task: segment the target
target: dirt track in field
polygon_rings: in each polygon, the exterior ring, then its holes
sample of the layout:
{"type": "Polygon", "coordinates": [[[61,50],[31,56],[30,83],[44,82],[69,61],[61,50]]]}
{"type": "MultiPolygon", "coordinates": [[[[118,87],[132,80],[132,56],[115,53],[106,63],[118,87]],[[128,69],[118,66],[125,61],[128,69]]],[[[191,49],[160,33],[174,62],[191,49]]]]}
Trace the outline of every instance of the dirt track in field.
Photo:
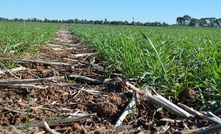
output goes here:
{"type": "MultiPolygon", "coordinates": [[[[171,133],[178,131],[197,128],[196,124],[190,124],[186,121],[172,123],[160,120],[163,118],[178,119],[176,116],[164,109],[155,113],[157,108],[154,104],[144,101],[134,107],[134,114],[129,113],[121,127],[115,129],[114,125],[121,114],[131,99],[133,94],[129,92],[124,83],[120,78],[120,74],[116,72],[108,73],[107,68],[107,64],[103,59],[103,57],[88,47],[77,37],[72,35],[66,26],[62,26],[58,32],[54,36],[50,44],[43,45],[39,47],[39,52],[34,55],[27,54],[23,56],[23,60],[18,61],[20,68],[16,71],[9,70],[0,72],[0,91],[0,133],[5,132],[25,133],[48,132],[43,124],[43,120],[47,122],[50,128],[59,133],[113,133],[152,133],[166,131],[171,133]],[[29,127],[27,127],[27,120],[29,123],[29,127]],[[27,115],[29,109],[29,117],[27,115]],[[3,81],[7,79],[9,81],[3,81]]],[[[201,127],[208,124],[202,121],[198,125],[201,127]]],[[[7,62],[7,60],[2,61],[0,62],[7,62]]]]}

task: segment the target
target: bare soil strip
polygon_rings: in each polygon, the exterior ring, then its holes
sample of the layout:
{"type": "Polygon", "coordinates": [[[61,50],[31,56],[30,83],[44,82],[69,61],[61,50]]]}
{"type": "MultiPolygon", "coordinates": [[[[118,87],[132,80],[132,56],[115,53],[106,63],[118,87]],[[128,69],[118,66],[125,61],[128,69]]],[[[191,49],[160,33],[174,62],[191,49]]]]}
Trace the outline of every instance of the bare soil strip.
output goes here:
{"type": "MultiPolygon", "coordinates": [[[[194,116],[198,112],[193,110],[191,114],[179,108],[158,94],[153,89],[151,93],[147,90],[142,92],[125,80],[121,80],[120,75],[114,72],[110,75],[107,70],[107,64],[97,52],[87,46],[77,37],[72,35],[66,26],[62,26],[58,32],[54,36],[50,44],[40,46],[38,54],[32,55],[26,54],[20,60],[4,58],[0,58],[0,62],[6,62],[15,61],[21,66],[13,69],[0,69],[0,133],[7,133],[11,132],[20,133],[34,133],[38,132],[61,133],[121,133],[170,133],[179,132],[188,133],[199,130],[213,125],[217,132],[219,128],[206,120],[203,120],[194,116]],[[152,103],[151,100],[158,103],[158,105],[152,103]],[[184,115],[184,118],[177,118],[182,115],[184,115]],[[168,109],[161,108],[162,106],[168,109]]],[[[220,118],[214,115],[207,116],[207,119],[220,125],[220,118]]],[[[206,117],[203,113],[201,116],[206,117]]]]}
{"type": "Polygon", "coordinates": [[[1,69],[0,72],[0,112],[1,110],[0,118],[1,132],[17,131],[27,133],[45,131],[44,120],[48,123],[49,127],[60,133],[80,133],[109,132],[116,131],[113,125],[130,98],[131,93],[122,93],[121,83],[114,80],[109,82],[109,76],[107,72],[106,63],[96,52],[96,51],[89,48],[78,38],[72,35],[65,26],[62,26],[60,30],[55,35],[50,44],[47,44],[39,47],[39,52],[34,55],[25,54],[20,60],[5,58],[1,58],[0,61],[5,62],[15,61],[21,66],[13,69],[1,69]],[[75,120],[71,118],[76,118],[75,120]]]}

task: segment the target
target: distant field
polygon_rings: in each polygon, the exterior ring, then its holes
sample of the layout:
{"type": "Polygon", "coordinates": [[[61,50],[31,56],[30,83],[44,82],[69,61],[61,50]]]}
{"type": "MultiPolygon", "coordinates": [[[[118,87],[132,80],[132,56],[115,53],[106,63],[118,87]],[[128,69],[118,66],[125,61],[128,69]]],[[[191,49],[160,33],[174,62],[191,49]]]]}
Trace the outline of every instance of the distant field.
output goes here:
{"type": "Polygon", "coordinates": [[[59,29],[60,25],[60,24],[39,23],[29,22],[10,22],[0,21],[0,49],[1,57],[7,57],[16,58],[20,56],[24,53],[33,53],[37,51],[37,46],[41,44],[44,44],[49,41],[53,34],[59,29]]]}
{"type": "Polygon", "coordinates": [[[221,29],[209,28],[180,27],[176,26],[164,27],[145,27],[123,26],[92,25],[91,25],[68,25],[70,29],[75,34],[83,38],[87,42],[101,53],[106,55],[106,59],[109,63],[110,73],[112,67],[115,67],[123,72],[125,76],[136,77],[137,82],[141,82],[146,84],[155,86],[163,92],[170,93],[175,100],[176,100],[181,92],[188,88],[194,89],[198,93],[202,94],[201,98],[195,98],[201,101],[206,108],[219,107],[221,100],[221,46],[221,29]],[[204,102],[204,98],[209,97],[215,100],[212,102],[204,102]],[[148,37],[152,42],[153,47],[148,40],[143,37],[142,33],[148,37]],[[137,30],[140,29],[141,33],[137,30]]]}

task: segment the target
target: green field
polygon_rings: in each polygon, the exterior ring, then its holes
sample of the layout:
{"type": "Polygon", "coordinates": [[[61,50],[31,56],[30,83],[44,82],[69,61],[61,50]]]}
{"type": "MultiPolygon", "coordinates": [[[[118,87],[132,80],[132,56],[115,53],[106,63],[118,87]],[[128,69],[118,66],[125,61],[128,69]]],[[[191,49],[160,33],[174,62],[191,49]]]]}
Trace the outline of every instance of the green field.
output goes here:
{"type": "Polygon", "coordinates": [[[11,56],[14,58],[19,57],[24,53],[33,53],[37,51],[38,44],[39,45],[44,44],[48,42],[54,33],[59,29],[60,25],[60,24],[45,23],[17,22],[10,22],[0,21],[0,48],[0,53],[5,54],[0,56],[8,57],[7,56],[11,56]],[[11,52],[10,55],[8,55],[8,52],[11,52]]]}
{"type": "Polygon", "coordinates": [[[200,100],[205,107],[209,109],[220,106],[221,98],[221,33],[221,29],[211,28],[205,28],[183,27],[178,26],[160,27],[146,27],[124,26],[98,25],[67,25],[73,33],[81,37],[89,44],[96,49],[102,54],[106,55],[105,58],[109,64],[109,68],[110,74],[113,67],[114,67],[123,72],[125,77],[132,77],[136,78],[137,83],[141,83],[147,85],[151,85],[157,87],[158,91],[162,93],[170,94],[173,99],[177,100],[180,93],[188,88],[194,89],[201,96],[195,99],[200,100]],[[209,102],[205,102],[204,99],[208,100],[210,97],[213,101],[209,102]],[[147,36],[150,40],[148,41],[145,36],[147,36]]]}
{"type": "MultiPolygon", "coordinates": [[[[220,106],[221,100],[221,29],[213,28],[200,28],[175,26],[161,27],[146,27],[142,26],[138,27],[134,26],[92,25],[71,25],[67,25],[72,32],[80,37],[91,46],[99,51],[99,53],[105,55],[105,59],[108,63],[108,69],[110,74],[116,69],[124,74],[124,78],[134,78],[138,86],[146,85],[151,86],[155,86],[162,95],[167,95],[171,96],[173,100],[179,101],[179,95],[188,88],[195,90],[200,96],[193,99],[201,101],[205,109],[214,109],[220,106]],[[206,100],[212,100],[210,102],[206,100]]],[[[49,42],[53,34],[58,30],[61,25],[59,24],[48,23],[6,22],[0,22],[0,53],[1,57],[6,57],[15,59],[20,57],[25,53],[35,53],[39,45],[49,42]]],[[[12,68],[17,65],[15,61],[7,64],[0,64],[1,67],[12,68]]]]}

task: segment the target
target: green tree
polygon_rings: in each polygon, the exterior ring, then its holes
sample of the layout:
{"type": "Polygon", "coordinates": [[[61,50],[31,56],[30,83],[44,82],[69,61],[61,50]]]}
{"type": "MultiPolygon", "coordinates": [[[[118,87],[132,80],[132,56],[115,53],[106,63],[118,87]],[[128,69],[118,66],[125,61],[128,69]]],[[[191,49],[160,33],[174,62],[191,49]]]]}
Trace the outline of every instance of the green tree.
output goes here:
{"type": "Polygon", "coordinates": [[[183,17],[184,21],[184,25],[188,25],[187,26],[189,25],[191,21],[191,17],[188,15],[184,15],[183,17]]]}
{"type": "Polygon", "coordinates": [[[183,17],[177,17],[176,21],[178,25],[184,25],[184,21],[183,17]]]}
{"type": "Polygon", "coordinates": [[[193,18],[192,18],[189,25],[191,26],[198,27],[200,26],[200,20],[193,18]]]}

